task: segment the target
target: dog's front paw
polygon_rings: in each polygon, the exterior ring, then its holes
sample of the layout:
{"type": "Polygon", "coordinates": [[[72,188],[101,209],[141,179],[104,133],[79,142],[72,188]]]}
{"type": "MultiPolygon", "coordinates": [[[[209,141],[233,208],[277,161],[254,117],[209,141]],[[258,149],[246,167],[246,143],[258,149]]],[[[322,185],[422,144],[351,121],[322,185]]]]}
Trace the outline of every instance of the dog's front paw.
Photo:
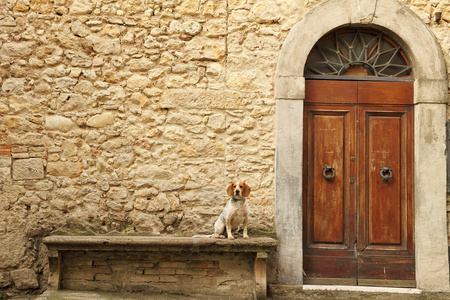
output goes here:
{"type": "Polygon", "coordinates": [[[230,235],[229,234],[228,239],[229,239],[233,240],[234,238],[234,236],[230,235]]]}
{"type": "Polygon", "coordinates": [[[250,237],[248,235],[244,235],[243,237],[244,239],[248,239],[250,237]]]}

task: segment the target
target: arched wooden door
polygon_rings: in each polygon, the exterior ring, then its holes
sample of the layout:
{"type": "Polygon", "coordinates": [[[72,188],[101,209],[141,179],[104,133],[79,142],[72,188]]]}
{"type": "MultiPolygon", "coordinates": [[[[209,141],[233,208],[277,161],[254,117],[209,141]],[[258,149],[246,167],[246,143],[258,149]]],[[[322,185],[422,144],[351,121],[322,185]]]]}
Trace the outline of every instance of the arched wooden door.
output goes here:
{"type": "Polygon", "coordinates": [[[305,284],[336,284],[415,287],[414,231],[413,208],[413,83],[407,80],[399,81],[367,77],[371,69],[363,64],[348,64],[338,81],[322,77],[318,80],[312,76],[306,82],[306,94],[304,111],[303,232],[305,284]]]}

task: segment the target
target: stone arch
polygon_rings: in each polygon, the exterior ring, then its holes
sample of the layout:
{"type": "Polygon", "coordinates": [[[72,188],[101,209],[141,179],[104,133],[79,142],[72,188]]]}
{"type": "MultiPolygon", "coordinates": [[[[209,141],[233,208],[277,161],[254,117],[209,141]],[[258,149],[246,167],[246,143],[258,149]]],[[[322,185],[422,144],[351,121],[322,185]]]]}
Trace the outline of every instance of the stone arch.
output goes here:
{"type": "Polygon", "coordinates": [[[427,26],[410,10],[394,0],[329,0],[317,6],[294,25],[286,39],[280,52],[275,83],[275,95],[277,103],[276,212],[276,225],[279,244],[277,253],[278,283],[301,285],[303,276],[301,271],[302,259],[302,209],[301,204],[302,186],[303,102],[305,94],[304,66],[309,52],[318,40],[332,30],[350,25],[365,26],[384,31],[396,40],[407,53],[413,65],[414,79],[415,127],[414,132],[415,146],[414,178],[415,216],[416,281],[418,288],[426,290],[449,290],[449,279],[446,219],[446,184],[445,131],[447,94],[448,90],[446,68],[442,51],[434,36],[427,26]]]}

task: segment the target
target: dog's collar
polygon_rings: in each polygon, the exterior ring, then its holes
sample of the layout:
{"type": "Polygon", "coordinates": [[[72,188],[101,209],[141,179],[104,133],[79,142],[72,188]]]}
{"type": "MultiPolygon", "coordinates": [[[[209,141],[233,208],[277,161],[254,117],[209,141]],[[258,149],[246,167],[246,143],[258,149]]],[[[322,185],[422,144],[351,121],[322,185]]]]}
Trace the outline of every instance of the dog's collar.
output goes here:
{"type": "Polygon", "coordinates": [[[245,197],[243,198],[237,198],[231,197],[231,199],[237,201],[241,201],[247,199],[245,197]]]}

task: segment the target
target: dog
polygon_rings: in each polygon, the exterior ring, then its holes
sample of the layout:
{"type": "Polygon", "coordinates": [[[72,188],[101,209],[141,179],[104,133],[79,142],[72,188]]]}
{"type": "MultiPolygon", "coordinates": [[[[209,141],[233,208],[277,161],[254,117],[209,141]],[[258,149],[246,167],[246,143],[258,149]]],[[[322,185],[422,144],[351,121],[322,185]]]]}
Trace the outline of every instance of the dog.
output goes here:
{"type": "Polygon", "coordinates": [[[230,198],[227,203],[221,214],[218,218],[214,225],[214,234],[208,235],[197,235],[193,237],[203,237],[208,238],[212,237],[217,238],[223,238],[234,239],[232,232],[237,233],[239,230],[241,225],[243,224],[243,238],[249,238],[247,230],[248,218],[250,212],[246,197],[248,197],[251,191],[250,187],[244,182],[232,182],[227,189],[227,193],[230,198]]]}

